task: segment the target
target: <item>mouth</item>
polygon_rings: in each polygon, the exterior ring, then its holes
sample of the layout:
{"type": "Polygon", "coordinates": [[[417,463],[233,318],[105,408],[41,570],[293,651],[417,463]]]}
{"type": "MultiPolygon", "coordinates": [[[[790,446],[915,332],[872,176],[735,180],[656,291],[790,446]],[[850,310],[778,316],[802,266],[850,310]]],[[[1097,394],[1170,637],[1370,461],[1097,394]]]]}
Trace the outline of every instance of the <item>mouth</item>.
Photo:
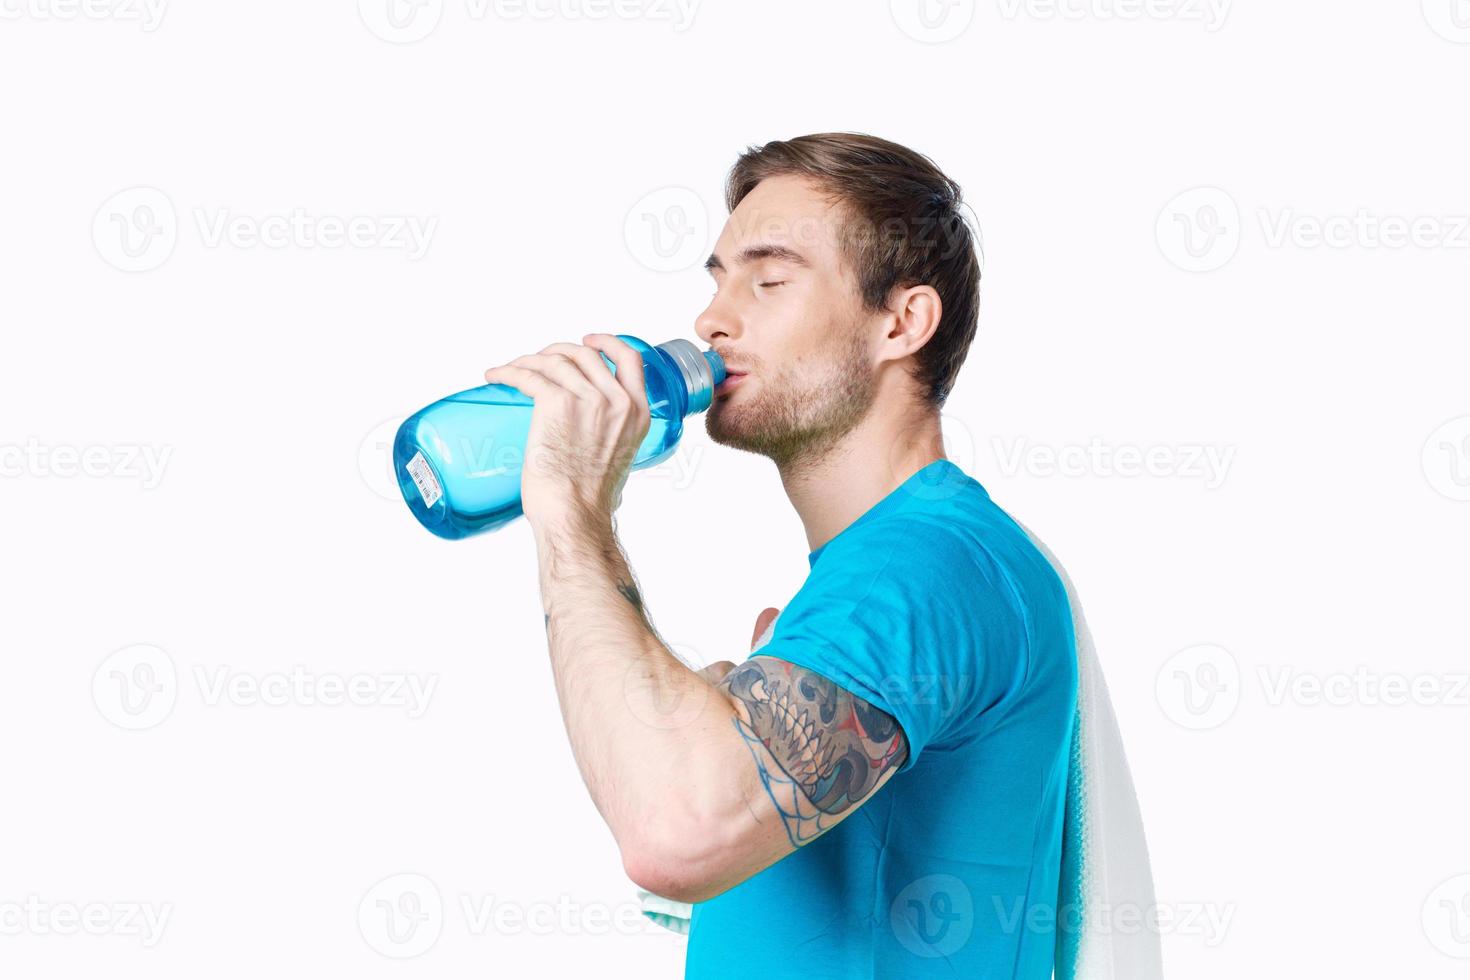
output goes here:
{"type": "Polygon", "coordinates": [[[729,372],[724,379],[714,388],[715,394],[724,394],[734,389],[743,379],[746,375],[746,372],[729,372]]]}

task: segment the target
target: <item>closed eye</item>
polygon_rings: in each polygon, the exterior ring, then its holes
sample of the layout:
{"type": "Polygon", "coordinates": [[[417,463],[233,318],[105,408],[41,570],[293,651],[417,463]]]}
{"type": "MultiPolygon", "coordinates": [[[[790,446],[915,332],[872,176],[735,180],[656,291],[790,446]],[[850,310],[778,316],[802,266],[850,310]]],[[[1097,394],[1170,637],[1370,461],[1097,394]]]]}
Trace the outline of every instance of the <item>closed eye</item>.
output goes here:
{"type": "Polygon", "coordinates": [[[787,281],[774,281],[772,282],[762,282],[757,285],[763,287],[773,287],[787,284],[787,281]]]}

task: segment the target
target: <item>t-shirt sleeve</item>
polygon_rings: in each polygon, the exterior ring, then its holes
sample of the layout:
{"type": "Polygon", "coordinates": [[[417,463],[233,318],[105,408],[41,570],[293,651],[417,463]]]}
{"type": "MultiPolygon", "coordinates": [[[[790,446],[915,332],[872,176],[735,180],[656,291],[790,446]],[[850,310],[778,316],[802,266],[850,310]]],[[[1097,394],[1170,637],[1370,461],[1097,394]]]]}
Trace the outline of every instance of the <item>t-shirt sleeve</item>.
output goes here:
{"type": "Polygon", "coordinates": [[[891,715],[905,732],[909,754],[899,771],[910,769],[925,750],[980,723],[980,717],[1019,686],[1025,672],[1027,652],[1013,588],[976,544],[944,526],[911,519],[890,519],[850,528],[829,543],[816,560],[802,588],[779,614],[769,641],[749,655],[775,657],[812,670],[891,715]]]}

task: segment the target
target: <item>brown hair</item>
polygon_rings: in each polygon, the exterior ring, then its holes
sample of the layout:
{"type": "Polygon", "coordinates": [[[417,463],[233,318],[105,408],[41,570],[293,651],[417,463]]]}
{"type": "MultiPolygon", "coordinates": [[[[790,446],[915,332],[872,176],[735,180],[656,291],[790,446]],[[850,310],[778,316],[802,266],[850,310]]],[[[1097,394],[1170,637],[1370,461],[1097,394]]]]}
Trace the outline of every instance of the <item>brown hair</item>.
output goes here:
{"type": "Polygon", "coordinates": [[[842,249],[857,276],[865,310],[876,313],[887,310],[892,289],[924,284],[934,287],[942,302],[941,321],[928,342],[915,355],[917,369],[914,376],[931,408],[943,406],[977,330],[981,270],[976,252],[976,238],[961,212],[961,189],[926,156],[881,138],[861,133],[822,133],[748,147],[731,169],[725,186],[726,205],[731,213],[759,182],[768,177],[792,174],[814,179],[843,209],[842,249]]]}

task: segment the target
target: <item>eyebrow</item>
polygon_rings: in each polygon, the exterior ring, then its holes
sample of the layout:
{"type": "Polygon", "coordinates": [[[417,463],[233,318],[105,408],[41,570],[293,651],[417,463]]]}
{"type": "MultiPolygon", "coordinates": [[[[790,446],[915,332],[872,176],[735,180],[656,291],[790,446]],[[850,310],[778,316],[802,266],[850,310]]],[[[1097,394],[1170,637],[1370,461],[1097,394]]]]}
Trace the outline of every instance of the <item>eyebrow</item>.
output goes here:
{"type": "MultiPolygon", "coordinates": [[[[787,247],[775,244],[763,243],[746,247],[736,254],[734,264],[741,265],[765,259],[773,259],[788,262],[806,268],[810,268],[810,262],[799,253],[787,247]]],[[[718,255],[712,253],[704,264],[704,268],[712,274],[717,270],[724,271],[726,267],[718,255]]]]}

